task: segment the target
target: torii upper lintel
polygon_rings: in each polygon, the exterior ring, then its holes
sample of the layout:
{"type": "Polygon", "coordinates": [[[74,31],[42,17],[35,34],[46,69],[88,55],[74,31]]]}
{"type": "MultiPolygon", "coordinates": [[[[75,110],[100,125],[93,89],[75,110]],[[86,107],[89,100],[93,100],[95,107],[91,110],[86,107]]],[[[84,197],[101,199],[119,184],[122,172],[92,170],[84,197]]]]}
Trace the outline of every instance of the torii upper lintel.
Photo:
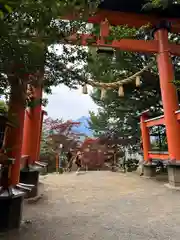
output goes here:
{"type": "MultiPolygon", "coordinates": [[[[173,5],[165,9],[160,8],[147,10],[143,9],[143,6],[148,2],[145,0],[138,0],[134,1],[130,0],[102,0],[95,15],[92,16],[85,20],[90,23],[98,24],[107,19],[111,25],[115,26],[120,25],[126,25],[130,27],[134,27],[138,28],[144,25],[150,24],[150,25],[154,26],[163,20],[169,21],[172,25],[171,31],[175,33],[180,33],[180,4],[173,5]]],[[[70,13],[70,15],[66,18],[70,19],[74,19],[76,14],[76,18],[78,18],[78,13],[70,13]]]]}

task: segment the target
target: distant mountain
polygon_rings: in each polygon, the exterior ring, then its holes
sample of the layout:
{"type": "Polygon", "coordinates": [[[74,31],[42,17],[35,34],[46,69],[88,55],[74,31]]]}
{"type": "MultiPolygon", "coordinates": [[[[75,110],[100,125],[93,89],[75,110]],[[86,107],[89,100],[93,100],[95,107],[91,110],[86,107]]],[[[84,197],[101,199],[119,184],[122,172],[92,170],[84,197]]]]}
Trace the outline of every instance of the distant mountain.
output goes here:
{"type": "Polygon", "coordinates": [[[89,137],[93,137],[93,133],[92,132],[89,128],[89,126],[88,122],[90,118],[88,117],[82,116],[82,117],[74,121],[76,121],[82,123],[78,126],[74,126],[72,129],[73,132],[77,133],[81,133],[89,137]]]}

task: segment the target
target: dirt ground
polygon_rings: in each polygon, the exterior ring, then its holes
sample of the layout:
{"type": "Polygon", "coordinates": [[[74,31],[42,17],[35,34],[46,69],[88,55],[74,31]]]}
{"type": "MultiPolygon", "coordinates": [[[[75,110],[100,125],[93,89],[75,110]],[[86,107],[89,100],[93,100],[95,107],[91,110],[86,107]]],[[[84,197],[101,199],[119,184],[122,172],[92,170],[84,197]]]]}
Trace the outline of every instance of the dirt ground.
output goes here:
{"type": "Polygon", "coordinates": [[[19,232],[15,231],[5,236],[1,236],[0,239],[19,240],[86,240],[90,239],[96,240],[142,240],[165,240],[169,239],[174,240],[180,240],[180,192],[167,189],[162,182],[158,182],[148,179],[144,179],[132,173],[127,174],[104,171],[99,171],[95,172],[90,172],[76,176],[75,172],[61,175],[52,174],[42,177],[40,187],[45,189],[44,197],[39,202],[31,204],[25,204],[24,208],[23,217],[26,222],[22,226],[19,232]]]}

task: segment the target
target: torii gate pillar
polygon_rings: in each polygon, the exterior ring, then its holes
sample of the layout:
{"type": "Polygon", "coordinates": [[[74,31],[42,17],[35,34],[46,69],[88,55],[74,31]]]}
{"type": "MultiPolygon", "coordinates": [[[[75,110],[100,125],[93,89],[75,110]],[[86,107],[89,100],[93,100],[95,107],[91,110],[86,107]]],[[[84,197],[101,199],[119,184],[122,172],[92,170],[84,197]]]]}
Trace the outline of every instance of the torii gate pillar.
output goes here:
{"type": "Polygon", "coordinates": [[[146,121],[148,118],[148,112],[146,111],[142,113],[141,112],[140,124],[141,128],[142,140],[143,150],[144,162],[143,167],[144,171],[144,176],[148,178],[154,177],[156,174],[156,165],[152,164],[152,159],[149,158],[150,144],[150,138],[149,129],[146,125],[145,119],[146,121]]]}
{"type": "Polygon", "coordinates": [[[35,106],[26,110],[25,120],[24,127],[23,145],[22,152],[23,155],[29,155],[30,157],[30,163],[32,164],[36,161],[37,161],[39,145],[39,139],[41,131],[41,121],[42,109],[41,105],[42,93],[42,88],[41,86],[34,88],[35,94],[35,101],[39,101],[35,106]]]}
{"type": "Polygon", "coordinates": [[[142,144],[143,152],[144,160],[146,163],[149,162],[148,151],[149,153],[150,147],[150,139],[149,130],[146,125],[145,123],[145,119],[146,120],[148,119],[147,114],[148,113],[144,112],[141,114],[140,121],[141,132],[142,138],[142,144]]]}
{"type": "Polygon", "coordinates": [[[30,165],[25,166],[25,168],[21,170],[20,178],[20,182],[23,183],[28,184],[32,184],[35,186],[31,192],[26,196],[29,198],[35,197],[38,195],[38,191],[39,173],[42,169],[42,167],[38,167],[34,162],[38,161],[39,142],[41,131],[42,108],[41,104],[42,94],[42,86],[37,86],[34,90],[34,98],[35,106],[28,109],[26,109],[23,138],[22,155],[28,155],[29,157],[29,163],[30,165]]]}
{"type": "Polygon", "coordinates": [[[36,159],[39,160],[40,156],[40,152],[41,138],[42,134],[43,120],[45,115],[47,115],[46,111],[42,110],[41,111],[41,115],[40,124],[39,128],[40,126],[39,133],[38,143],[37,152],[36,159]]]}
{"type": "Polygon", "coordinates": [[[172,62],[170,53],[168,47],[169,43],[168,42],[168,31],[170,27],[168,24],[163,22],[162,24],[155,29],[154,34],[156,40],[158,40],[159,46],[159,51],[157,57],[157,61],[159,72],[160,84],[162,100],[164,112],[164,119],[166,127],[166,133],[167,137],[168,149],[170,157],[170,162],[168,174],[169,174],[169,184],[176,186],[180,186],[180,126],[177,120],[175,113],[179,108],[178,105],[178,99],[176,89],[172,81],[174,80],[174,74],[172,62]],[[174,179],[178,176],[178,179],[174,179]],[[177,171],[179,172],[177,175],[177,171]]]}

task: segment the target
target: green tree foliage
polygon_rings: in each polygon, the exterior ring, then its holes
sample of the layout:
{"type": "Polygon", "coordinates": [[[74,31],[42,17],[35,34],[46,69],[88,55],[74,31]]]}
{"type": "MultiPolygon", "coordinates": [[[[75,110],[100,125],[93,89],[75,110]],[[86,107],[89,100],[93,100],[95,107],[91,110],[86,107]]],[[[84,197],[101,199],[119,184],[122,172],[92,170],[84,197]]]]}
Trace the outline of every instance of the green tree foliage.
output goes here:
{"type": "MultiPolygon", "coordinates": [[[[82,83],[84,80],[84,74],[78,66],[81,65],[81,61],[86,61],[87,56],[85,51],[79,47],[63,45],[62,53],[59,57],[55,44],[65,43],[68,36],[80,29],[81,31],[85,28],[82,20],[70,22],[60,20],[61,16],[73,11],[78,11],[83,18],[86,18],[87,6],[93,12],[96,8],[99,1],[93,1],[93,7],[91,1],[77,0],[73,1],[59,0],[54,0],[50,1],[46,0],[42,0],[38,1],[34,0],[26,0],[8,1],[0,0],[0,8],[1,12],[0,23],[1,32],[0,45],[0,94],[6,90],[8,85],[7,75],[14,73],[24,81],[29,79],[29,76],[40,71],[45,71],[44,84],[45,91],[49,92],[52,85],[57,85],[60,83],[64,83],[71,87],[75,87],[78,83],[82,83]],[[53,46],[53,50],[49,51],[51,46],[53,46]],[[73,54],[75,52],[78,54],[73,54]]],[[[112,33],[111,37],[116,38],[125,37],[129,36],[133,37],[135,29],[128,30],[125,26],[116,28],[112,27],[112,33]]],[[[38,77],[34,77],[35,84],[38,77]]],[[[156,5],[159,1],[155,1],[156,5]]]]}
{"type": "Polygon", "coordinates": [[[2,114],[7,113],[8,109],[8,107],[6,103],[4,102],[6,101],[0,100],[0,115],[2,113],[4,113],[2,114]]]}
{"type": "Polygon", "coordinates": [[[53,1],[42,0],[38,1],[34,0],[28,0],[6,1],[0,0],[0,7],[1,13],[0,22],[1,35],[0,42],[0,89],[2,93],[8,87],[8,76],[15,73],[18,78],[24,81],[30,81],[37,85],[38,76],[34,76],[32,75],[39,72],[45,72],[43,85],[46,91],[49,92],[51,86],[63,83],[71,87],[73,87],[84,79],[79,68],[77,66],[77,61],[81,62],[86,57],[86,53],[83,49],[72,46],[68,46],[62,45],[62,54],[58,55],[57,52],[56,44],[65,43],[68,36],[80,29],[82,30],[84,26],[83,22],[81,20],[72,22],[64,21],[60,19],[63,15],[67,15],[69,13],[70,9],[75,11],[77,10],[83,14],[87,6],[83,0],[68,1],[52,0],[53,1]]]}
{"type": "Polygon", "coordinates": [[[145,4],[145,8],[167,8],[174,4],[179,4],[180,2],[180,0],[150,0],[146,1],[149,2],[145,4]]]}

